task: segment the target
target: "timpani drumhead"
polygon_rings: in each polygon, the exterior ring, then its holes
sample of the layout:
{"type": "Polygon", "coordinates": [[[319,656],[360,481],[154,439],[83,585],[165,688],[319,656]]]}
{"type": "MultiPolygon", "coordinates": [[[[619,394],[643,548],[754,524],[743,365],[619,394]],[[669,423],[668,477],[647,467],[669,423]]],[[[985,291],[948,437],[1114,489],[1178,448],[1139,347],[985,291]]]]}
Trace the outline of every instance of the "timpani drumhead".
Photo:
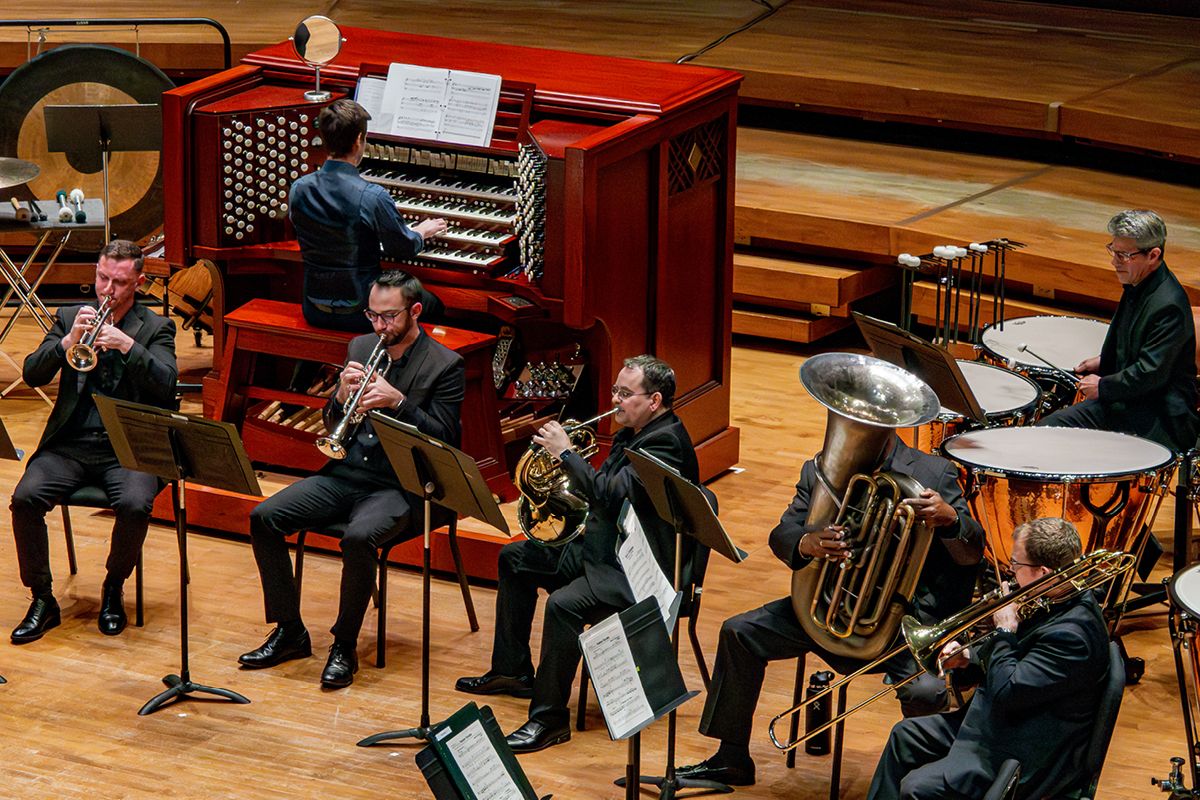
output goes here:
{"type": "Polygon", "coordinates": [[[1023,376],[1002,368],[980,362],[959,360],[958,366],[980,405],[989,417],[1005,416],[1035,404],[1041,395],[1040,387],[1033,381],[1023,376]]]}
{"type": "Polygon", "coordinates": [[[1099,355],[1109,327],[1107,323],[1080,317],[1044,315],[1018,318],[991,325],[984,329],[981,339],[984,348],[996,358],[1012,364],[1035,369],[1049,369],[1044,362],[1018,349],[1022,344],[1042,358],[1069,373],[1082,361],[1099,355]]]}
{"type": "Polygon", "coordinates": [[[1200,563],[1195,563],[1177,572],[1169,582],[1168,589],[1171,600],[1174,605],[1193,619],[1200,620],[1200,563]]]}
{"type": "Polygon", "coordinates": [[[1108,480],[1158,469],[1173,461],[1173,453],[1163,445],[1131,435],[1099,430],[1053,427],[1004,427],[978,430],[960,434],[945,441],[942,446],[944,455],[969,467],[991,473],[1050,482],[1108,480]]]}

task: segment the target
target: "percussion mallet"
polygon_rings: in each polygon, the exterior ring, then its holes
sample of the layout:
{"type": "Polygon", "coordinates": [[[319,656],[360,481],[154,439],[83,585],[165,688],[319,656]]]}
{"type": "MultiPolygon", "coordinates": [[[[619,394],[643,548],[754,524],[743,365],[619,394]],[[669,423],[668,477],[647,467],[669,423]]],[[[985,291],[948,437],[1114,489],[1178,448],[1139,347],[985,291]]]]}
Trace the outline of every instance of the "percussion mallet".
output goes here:
{"type": "Polygon", "coordinates": [[[18,222],[26,222],[30,220],[30,210],[21,205],[20,201],[15,196],[9,199],[14,210],[14,219],[18,222]]]}
{"type": "Polygon", "coordinates": [[[39,221],[46,221],[47,217],[35,200],[31,199],[29,202],[31,212],[37,215],[39,221]]]}
{"type": "Polygon", "coordinates": [[[74,218],[76,223],[83,223],[87,221],[86,213],[83,209],[84,195],[83,189],[75,188],[70,192],[70,199],[75,209],[74,218]]]}
{"type": "Polygon", "coordinates": [[[1021,342],[1016,349],[1022,353],[1027,353],[1034,358],[1046,365],[1066,379],[1073,385],[1078,385],[1080,378],[1073,374],[1050,362],[1028,348],[1027,344],[1021,342]]]}
{"type": "Polygon", "coordinates": [[[60,206],[58,214],[58,220],[60,223],[71,222],[74,218],[74,214],[68,203],[66,191],[60,189],[56,194],[56,199],[60,206]]]}

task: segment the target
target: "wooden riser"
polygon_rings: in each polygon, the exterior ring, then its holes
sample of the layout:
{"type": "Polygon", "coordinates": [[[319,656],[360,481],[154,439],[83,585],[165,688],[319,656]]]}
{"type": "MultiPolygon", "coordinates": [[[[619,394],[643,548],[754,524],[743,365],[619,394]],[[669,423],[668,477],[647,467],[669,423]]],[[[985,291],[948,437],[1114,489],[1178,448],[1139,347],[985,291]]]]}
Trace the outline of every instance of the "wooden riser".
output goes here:
{"type": "Polygon", "coordinates": [[[850,320],[837,317],[819,317],[803,318],[761,311],[752,311],[735,308],[733,312],[733,330],[735,334],[802,343],[811,343],[854,324],[850,320]]]}

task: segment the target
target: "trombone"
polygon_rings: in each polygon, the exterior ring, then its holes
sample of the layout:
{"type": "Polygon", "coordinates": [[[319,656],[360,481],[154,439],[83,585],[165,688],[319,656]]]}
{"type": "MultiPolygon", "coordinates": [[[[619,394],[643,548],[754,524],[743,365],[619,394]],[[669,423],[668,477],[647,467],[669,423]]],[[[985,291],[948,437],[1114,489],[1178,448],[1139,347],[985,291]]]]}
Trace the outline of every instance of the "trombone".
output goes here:
{"type": "Polygon", "coordinates": [[[94,369],[98,361],[98,355],[95,348],[95,341],[101,329],[109,320],[112,314],[112,295],[106,295],[102,298],[91,328],[81,337],[80,341],[71,346],[66,352],[67,362],[76,370],[80,372],[89,372],[94,369]]]}
{"type": "MultiPolygon", "coordinates": [[[[1134,566],[1135,558],[1130,554],[1104,550],[1097,550],[1009,595],[998,589],[984,596],[977,602],[937,624],[923,627],[915,617],[906,616],[900,625],[905,642],[854,672],[833,683],[773,718],[768,730],[771,741],[780,751],[789,751],[847,718],[861,709],[916,679],[925,672],[936,674],[940,664],[940,653],[944,647],[989,618],[998,609],[1011,603],[1017,604],[1020,619],[1027,619],[1040,610],[1075,598],[1123,574],[1134,566]],[[888,686],[851,708],[791,741],[779,741],[774,727],[782,720],[798,713],[812,703],[879,667],[879,665],[909,649],[922,669],[888,686]]],[[[977,646],[996,634],[993,630],[968,639],[962,647],[977,646]]]]}
{"type": "Polygon", "coordinates": [[[387,352],[385,337],[381,335],[364,365],[364,377],[354,393],[343,406],[344,416],[329,436],[319,438],[316,442],[318,449],[329,458],[337,460],[345,459],[347,452],[345,442],[351,432],[364,418],[365,414],[356,410],[364,394],[376,376],[387,372],[391,365],[391,359],[387,352]]]}

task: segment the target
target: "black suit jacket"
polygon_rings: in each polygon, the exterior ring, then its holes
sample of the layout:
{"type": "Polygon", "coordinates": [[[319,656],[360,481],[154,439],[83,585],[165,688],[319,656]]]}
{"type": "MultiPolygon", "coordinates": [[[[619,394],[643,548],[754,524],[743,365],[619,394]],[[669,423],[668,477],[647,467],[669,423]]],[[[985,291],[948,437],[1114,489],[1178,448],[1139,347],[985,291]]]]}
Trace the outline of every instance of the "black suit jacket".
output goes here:
{"type": "Polygon", "coordinates": [[[1187,293],[1162,261],[1157,269],[1136,286],[1127,288],[1119,304],[1101,351],[1099,397],[1108,414],[1121,421],[1122,429],[1184,451],[1195,445],[1197,433],[1195,330],[1187,293]]]}
{"type": "MultiPolygon", "coordinates": [[[[935,531],[935,541],[930,548],[920,576],[913,602],[918,617],[927,622],[937,621],[962,608],[970,602],[983,552],[984,536],[982,526],[972,518],[960,487],[956,468],[948,460],[913,449],[895,437],[895,448],[880,468],[911,476],[925,487],[935,490],[958,514],[958,523],[935,531]]],[[[812,490],[816,484],[815,463],[810,460],[803,465],[793,501],[770,534],[769,543],[773,553],[793,570],[805,568],[812,560],[799,554],[798,545],[803,535],[823,528],[826,523],[809,525],[807,519],[812,490]]]]}
{"type": "MultiPolygon", "coordinates": [[[[175,327],[173,322],[136,303],[120,326],[135,342],[127,355],[117,357],[114,375],[118,383],[110,395],[116,398],[166,408],[177,408],[176,393],[177,369],[175,354],[175,327]]],[[[89,373],[80,373],[67,366],[61,341],[71,329],[81,306],[57,309],[54,323],[37,349],[25,358],[22,375],[24,380],[31,388],[46,385],[62,370],[63,378],[60,382],[57,398],[38,446],[39,450],[61,431],[76,410],[89,373]]]]}
{"type": "MultiPolygon", "coordinates": [[[[460,410],[465,394],[465,364],[460,355],[431,337],[423,331],[405,354],[387,370],[384,378],[406,396],[399,409],[380,412],[415,427],[423,433],[458,448],[461,440],[460,410]]],[[[352,436],[346,459],[326,464],[322,471],[341,466],[358,470],[381,483],[395,485],[397,480],[368,416],[352,436]]],[[[378,341],[377,335],[369,334],[352,338],[348,348],[347,361],[365,362],[378,341]]],[[[344,415],[342,405],[332,396],[324,409],[326,427],[331,432],[344,415]]]]}
{"type": "MultiPolygon", "coordinates": [[[[588,499],[590,509],[583,535],[584,574],[593,593],[602,602],[622,608],[632,604],[634,599],[616,554],[619,534],[618,517],[625,498],[629,499],[641,523],[658,563],[670,580],[674,578],[675,536],[672,526],[658,516],[626,454],[626,449],[635,449],[654,457],[679,471],[685,479],[699,483],[698,465],[693,444],[683,423],[673,412],[669,411],[647,424],[638,434],[625,427],[615,435],[609,456],[597,471],[580,456],[572,454],[562,462],[573,489],[588,499]]],[[[684,558],[688,558],[695,540],[685,536],[684,558]]]]}
{"type": "Polygon", "coordinates": [[[1107,631],[1101,612],[1091,593],[1022,622],[1016,634],[1001,632],[976,654],[986,671],[986,678],[966,709],[959,731],[948,755],[953,768],[947,771],[947,783],[965,796],[978,796],[979,790],[987,787],[1002,761],[1012,757],[1021,762],[1021,786],[1029,788],[1080,774],[1110,664],[1107,631]]]}

